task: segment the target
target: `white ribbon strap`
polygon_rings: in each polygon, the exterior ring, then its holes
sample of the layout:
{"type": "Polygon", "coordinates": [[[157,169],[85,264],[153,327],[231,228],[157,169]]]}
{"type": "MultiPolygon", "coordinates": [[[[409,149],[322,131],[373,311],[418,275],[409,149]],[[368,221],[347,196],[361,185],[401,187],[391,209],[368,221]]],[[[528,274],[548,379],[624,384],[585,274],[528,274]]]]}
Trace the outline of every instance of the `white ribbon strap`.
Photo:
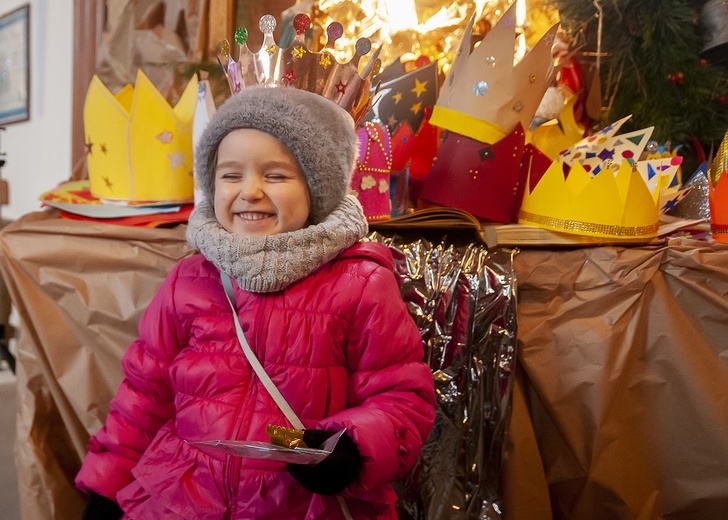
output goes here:
{"type": "Polygon", "coordinates": [[[250,364],[264,386],[293,427],[300,430],[306,429],[303,424],[272,381],[259,361],[251,349],[246,339],[238,318],[236,309],[234,303],[234,293],[230,277],[225,273],[221,272],[221,278],[226,294],[229,303],[231,307],[238,339],[244,353],[250,364]]]}

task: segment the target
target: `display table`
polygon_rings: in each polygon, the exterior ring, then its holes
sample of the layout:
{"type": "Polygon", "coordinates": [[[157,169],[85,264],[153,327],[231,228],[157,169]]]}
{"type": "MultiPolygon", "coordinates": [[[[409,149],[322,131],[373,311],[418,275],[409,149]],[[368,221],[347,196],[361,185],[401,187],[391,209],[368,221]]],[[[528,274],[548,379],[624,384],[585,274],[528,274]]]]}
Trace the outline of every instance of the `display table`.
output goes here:
{"type": "MultiPolygon", "coordinates": [[[[728,246],[688,240],[672,240],[667,245],[644,247],[595,247],[575,249],[523,249],[514,257],[518,284],[518,366],[503,478],[503,516],[509,519],[598,519],[721,518],[728,505],[728,246]]],[[[108,403],[121,379],[119,358],[135,335],[138,318],[173,263],[193,252],[184,240],[185,226],[168,229],[144,229],[58,220],[45,212],[25,216],[0,233],[0,267],[21,321],[17,350],[18,411],[16,455],[23,519],[80,518],[84,500],[71,484],[86,450],[87,436],[101,426],[108,403]]]]}

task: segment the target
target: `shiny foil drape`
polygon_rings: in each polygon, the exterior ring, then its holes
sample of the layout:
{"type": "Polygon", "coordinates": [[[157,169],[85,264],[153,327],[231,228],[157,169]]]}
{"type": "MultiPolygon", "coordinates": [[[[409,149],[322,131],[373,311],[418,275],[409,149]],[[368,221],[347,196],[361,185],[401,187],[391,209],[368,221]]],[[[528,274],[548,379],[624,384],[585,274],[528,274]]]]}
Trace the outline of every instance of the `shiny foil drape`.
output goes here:
{"type": "Polygon", "coordinates": [[[512,250],[498,249],[491,251],[477,241],[465,241],[463,236],[445,237],[430,240],[416,237],[386,236],[375,234],[371,237],[388,245],[393,253],[403,296],[421,332],[426,356],[434,375],[437,397],[436,424],[416,466],[406,479],[398,483],[400,519],[468,519],[493,520],[501,518],[501,474],[504,446],[511,410],[511,390],[516,349],[516,321],[515,277],[512,250]]]}

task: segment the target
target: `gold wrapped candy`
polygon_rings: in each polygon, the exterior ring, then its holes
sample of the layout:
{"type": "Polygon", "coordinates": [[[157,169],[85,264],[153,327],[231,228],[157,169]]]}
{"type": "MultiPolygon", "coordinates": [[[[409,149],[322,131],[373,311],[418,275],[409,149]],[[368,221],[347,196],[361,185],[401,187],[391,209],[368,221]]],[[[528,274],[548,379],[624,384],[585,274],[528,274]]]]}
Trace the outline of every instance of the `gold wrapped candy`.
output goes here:
{"type": "Polygon", "coordinates": [[[266,431],[270,438],[272,444],[288,448],[303,448],[307,447],[303,439],[304,431],[275,425],[269,424],[266,431]]]}

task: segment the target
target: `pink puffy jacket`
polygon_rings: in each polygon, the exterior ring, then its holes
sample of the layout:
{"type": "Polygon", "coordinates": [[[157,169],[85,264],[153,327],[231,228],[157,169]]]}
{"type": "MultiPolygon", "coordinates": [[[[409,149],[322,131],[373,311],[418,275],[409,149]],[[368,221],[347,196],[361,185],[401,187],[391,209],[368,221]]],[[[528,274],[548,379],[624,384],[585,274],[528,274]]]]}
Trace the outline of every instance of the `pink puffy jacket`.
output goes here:
{"type": "MultiPolygon", "coordinates": [[[[192,447],[184,441],[223,439],[268,441],[267,424],[290,426],[249,365],[236,338],[232,317],[216,268],[200,254],[178,262],[139,321],[139,338],[130,345],[121,362],[125,378],[111,404],[105,426],[90,440],[88,454],[76,479],[77,487],[117,500],[129,519],[315,519],[342,518],[336,498],[312,494],[299,485],[280,462],[229,456],[192,447]]],[[[338,430],[345,427],[359,448],[363,462],[359,480],[342,493],[354,518],[396,518],[396,496],[390,484],[412,467],[433,425],[435,397],[431,372],[424,362],[421,338],[399,294],[389,250],[380,244],[359,242],[302,280],[279,292],[258,294],[236,289],[236,308],[248,342],[282,394],[308,428],[338,430]]]]}

